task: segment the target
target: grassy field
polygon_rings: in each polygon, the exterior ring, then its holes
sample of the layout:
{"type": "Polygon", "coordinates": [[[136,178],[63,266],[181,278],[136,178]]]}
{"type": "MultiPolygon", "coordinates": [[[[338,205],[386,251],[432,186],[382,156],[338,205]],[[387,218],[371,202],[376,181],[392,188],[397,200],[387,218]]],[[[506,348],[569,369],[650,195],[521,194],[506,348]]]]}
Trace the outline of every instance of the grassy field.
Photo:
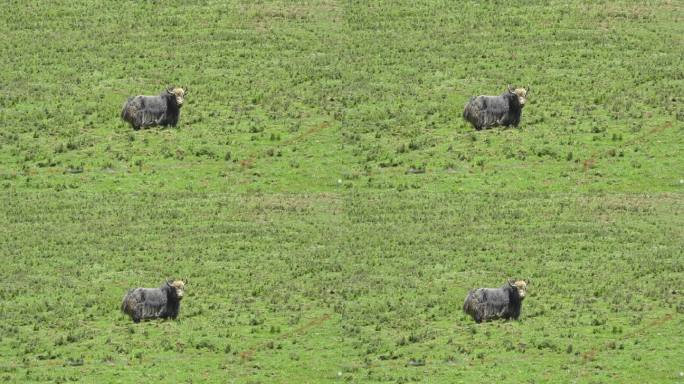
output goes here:
{"type": "Polygon", "coordinates": [[[684,383],[684,66],[684,5],[676,1],[622,2],[286,1],[7,1],[0,8],[7,29],[0,43],[0,200],[0,376],[4,382],[233,382],[237,383],[362,382],[684,383]],[[133,324],[117,310],[127,287],[156,286],[172,276],[189,280],[179,320],[133,324]],[[532,87],[520,128],[474,132],[460,116],[470,95],[501,93],[508,84],[532,87]],[[531,280],[520,321],[475,324],[460,311],[468,288],[502,285],[511,276],[531,280]],[[158,93],[171,84],[190,87],[178,128],[133,131],[118,118],[126,96],[158,93]]]}

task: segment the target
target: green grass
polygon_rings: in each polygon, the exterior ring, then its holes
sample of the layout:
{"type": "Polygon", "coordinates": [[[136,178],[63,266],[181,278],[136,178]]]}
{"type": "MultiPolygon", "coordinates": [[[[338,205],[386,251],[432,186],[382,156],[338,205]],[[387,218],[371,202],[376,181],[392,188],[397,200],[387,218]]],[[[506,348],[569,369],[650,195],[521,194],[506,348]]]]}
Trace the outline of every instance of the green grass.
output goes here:
{"type": "Polygon", "coordinates": [[[27,193],[5,197],[7,238],[2,239],[4,260],[2,297],[4,374],[10,378],[51,379],[86,375],[94,380],[131,380],[145,372],[153,380],[170,375],[182,382],[204,375],[214,381],[330,381],[341,375],[353,381],[419,381],[429,376],[433,381],[497,381],[507,378],[535,381],[590,381],[663,381],[676,378],[681,348],[682,310],[682,204],[678,195],[496,195],[402,192],[375,194],[279,194],[257,195],[131,193],[127,194],[63,192],[46,201],[41,194],[27,193]],[[189,282],[180,321],[133,324],[116,311],[125,288],[137,282],[155,283],[164,276],[185,277],[189,282]],[[521,321],[476,325],[459,311],[466,291],[475,285],[497,285],[513,274],[532,280],[521,321]],[[70,367],[68,362],[81,359],[82,366],[70,367]]]}
{"type": "Polygon", "coordinates": [[[0,9],[6,27],[0,45],[0,208],[0,379],[9,382],[388,382],[577,382],[582,383],[683,382],[684,299],[681,292],[684,279],[684,111],[683,106],[684,8],[679,2],[574,2],[328,1],[283,1],[7,2],[0,9]],[[470,95],[501,93],[507,84],[532,86],[520,128],[474,132],[460,116],[470,95]],[[512,276],[531,280],[520,321],[474,324],[460,309],[468,288],[499,285],[512,276]],[[134,324],[117,311],[127,287],[155,286],[170,277],[189,279],[179,320],[134,324]],[[172,84],[190,87],[178,128],[133,131],[118,118],[126,96],[157,93],[172,84]]]}

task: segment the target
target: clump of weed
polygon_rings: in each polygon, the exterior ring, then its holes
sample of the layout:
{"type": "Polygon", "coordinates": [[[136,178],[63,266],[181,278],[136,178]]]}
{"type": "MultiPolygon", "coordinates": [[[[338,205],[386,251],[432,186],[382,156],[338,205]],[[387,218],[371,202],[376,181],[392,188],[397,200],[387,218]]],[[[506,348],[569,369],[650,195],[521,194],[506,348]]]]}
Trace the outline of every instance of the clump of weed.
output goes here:
{"type": "Polygon", "coordinates": [[[178,160],[183,160],[185,156],[185,151],[181,148],[180,147],[176,149],[175,154],[175,159],[178,160]]]}
{"type": "Polygon", "coordinates": [[[195,152],[195,156],[198,157],[205,157],[211,159],[215,159],[217,156],[214,151],[207,147],[203,147],[196,151],[195,152]]]}

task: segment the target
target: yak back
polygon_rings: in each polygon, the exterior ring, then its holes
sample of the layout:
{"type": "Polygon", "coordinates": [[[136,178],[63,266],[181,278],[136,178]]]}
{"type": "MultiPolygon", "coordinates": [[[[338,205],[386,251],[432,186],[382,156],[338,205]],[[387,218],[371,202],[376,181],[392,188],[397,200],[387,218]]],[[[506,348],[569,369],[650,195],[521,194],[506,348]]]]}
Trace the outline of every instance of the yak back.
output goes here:
{"type": "Polygon", "coordinates": [[[478,96],[476,100],[483,111],[490,112],[497,115],[501,115],[509,113],[517,114],[519,119],[521,108],[517,95],[507,91],[498,96],[478,96]]]}
{"type": "Polygon", "coordinates": [[[514,304],[521,301],[518,290],[507,283],[499,288],[481,288],[477,291],[480,291],[485,301],[495,303],[509,304],[510,303],[514,304]]]}
{"type": "Polygon", "coordinates": [[[175,96],[165,91],[157,96],[137,96],[133,99],[140,105],[140,109],[152,114],[159,115],[166,113],[172,113],[179,110],[178,106],[176,105],[175,96]]]}

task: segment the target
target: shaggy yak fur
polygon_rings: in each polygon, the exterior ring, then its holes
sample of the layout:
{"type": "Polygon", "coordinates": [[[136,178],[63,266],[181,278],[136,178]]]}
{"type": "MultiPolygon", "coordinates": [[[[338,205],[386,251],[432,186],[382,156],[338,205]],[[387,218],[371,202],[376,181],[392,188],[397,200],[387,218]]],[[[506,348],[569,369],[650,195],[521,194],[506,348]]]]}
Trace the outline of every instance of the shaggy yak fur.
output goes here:
{"type": "Polygon", "coordinates": [[[522,301],[525,298],[527,286],[527,282],[522,280],[508,282],[499,288],[480,288],[469,291],[464,303],[463,309],[465,313],[469,315],[478,323],[501,318],[506,319],[512,318],[517,320],[520,314],[522,301]]]}
{"type": "Polygon", "coordinates": [[[465,106],[463,114],[464,119],[472,124],[476,130],[484,129],[497,126],[512,126],[517,127],[520,122],[522,110],[527,100],[527,95],[530,88],[518,88],[514,90],[509,85],[507,91],[498,96],[483,96],[471,97],[469,101],[465,106]]]}
{"type": "Polygon", "coordinates": [[[183,281],[178,280],[173,282],[166,282],[159,288],[138,288],[130,289],[123,298],[121,308],[122,312],[130,316],[133,321],[137,323],[142,320],[158,318],[169,318],[176,319],[179,313],[180,306],[180,302],[183,296],[185,285],[183,281]]]}
{"type": "Polygon", "coordinates": [[[157,96],[141,96],[129,97],[123,106],[121,114],[122,119],[127,122],[136,130],[143,128],[160,125],[164,126],[169,125],[175,127],[179,121],[180,109],[184,103],[184,98],[187,94],[187,89],[181,88],[168,89],[157,96]]]}

